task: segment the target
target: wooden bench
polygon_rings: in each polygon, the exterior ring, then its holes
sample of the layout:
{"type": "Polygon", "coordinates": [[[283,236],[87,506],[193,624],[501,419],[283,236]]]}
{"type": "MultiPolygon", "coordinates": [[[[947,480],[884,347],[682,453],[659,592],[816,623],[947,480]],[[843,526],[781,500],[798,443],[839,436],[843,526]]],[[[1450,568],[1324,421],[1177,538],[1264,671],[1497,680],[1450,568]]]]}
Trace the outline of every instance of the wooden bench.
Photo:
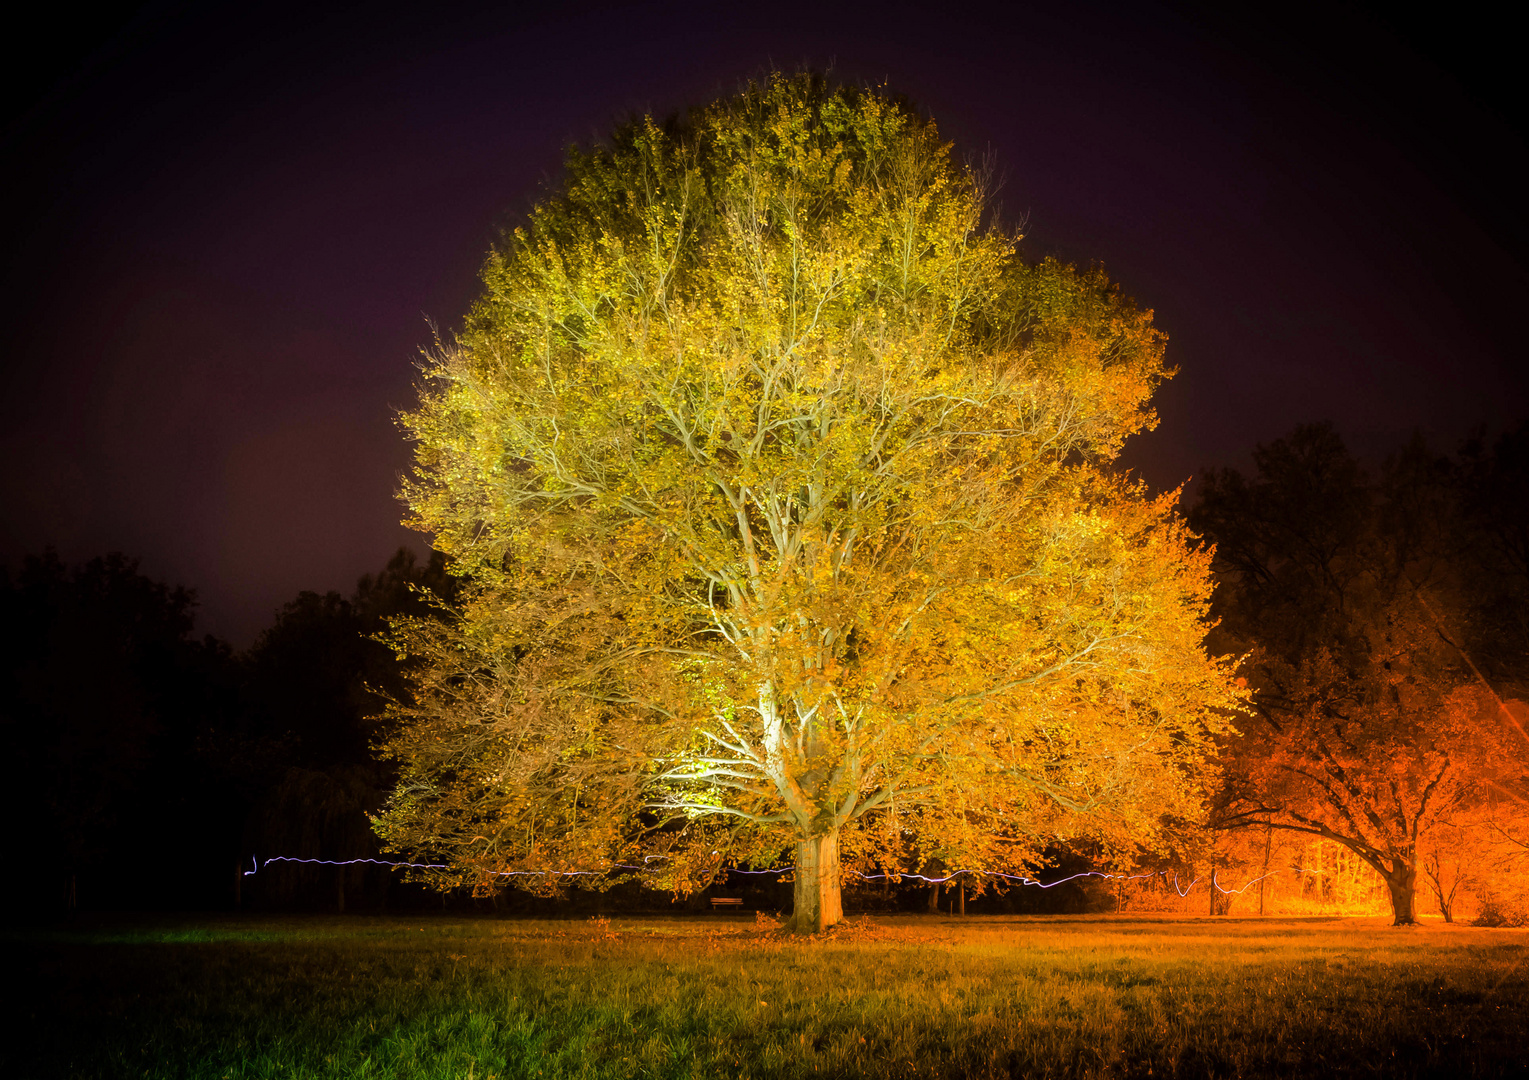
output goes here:
{"type": "Polygon", "coordinates": [[[711,897],[710,900],[713,910],[736,907],[741,908],[744,899],[736,897],[711,897]]]}

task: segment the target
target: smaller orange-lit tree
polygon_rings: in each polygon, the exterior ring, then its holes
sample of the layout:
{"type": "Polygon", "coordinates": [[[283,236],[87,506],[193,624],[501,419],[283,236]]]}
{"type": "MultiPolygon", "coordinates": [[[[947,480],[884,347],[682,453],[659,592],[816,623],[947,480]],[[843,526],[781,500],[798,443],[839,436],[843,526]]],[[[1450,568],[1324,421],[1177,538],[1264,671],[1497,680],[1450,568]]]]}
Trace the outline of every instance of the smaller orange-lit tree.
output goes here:
{"type": "Polygon", "coordinates": [[[1475,838],[1470,829],[1463,827],[1459,811],[1442,817],[1419,842],[1419,853],[1422,876],[1444,921],[1452,924],[1462,887],[1469,888],[1474,869],[1471,849],[1475,838]]]}
{"type": "Polygon", "coordinates": [[[1447,859],[1428,862],[1443,832],[1484,804],[1493,785],[1519,760],[1499,698],[1472,667],[1448,628],[1458,609],[1447,465],[1416,442],[1391,460],[1378,483],[1368,480],[1328,426],[1307,426],[1255,453],[1258,475],[1251,482],[1234,472],[1212,473],[1192,518],[1217,545],[1225,645],[1251,649],[1245,669],[1253,685],[1253,719],[1228,747],[1226,780],[1215,818],[1221,827],[1255,827],[1311,834],[1345,845],[1386,881],[1397,925],[1415,923],[1420,870],[1429,875],[1442,906],[1452,902],[1456,872],[1447,859]]]}
{"type": "Polygon", "coordinates": [[[1259,662],[1258,726],[1249,725],[1248,743],[1237,748],[1218,822],[1224,826],[1253,825],[1320,836],[1348,847],[1379,873],[1389,889],[1397,926],[1416,922],[1420,870],[1425,872],[1446,914],[1469,852],[1457,849],[1440,859],[1439,846],[1447,834],[1461,834],[1455,824],[1482,800],[1505,747],[1495,699],[1483,688],[1460,681],[1456,664],[1440,663],[1443,648],[1429,625],[1392,610],[1363,661],[1340,663],[1329,652],[1311,657],[1298,666],[1259,662]]]}

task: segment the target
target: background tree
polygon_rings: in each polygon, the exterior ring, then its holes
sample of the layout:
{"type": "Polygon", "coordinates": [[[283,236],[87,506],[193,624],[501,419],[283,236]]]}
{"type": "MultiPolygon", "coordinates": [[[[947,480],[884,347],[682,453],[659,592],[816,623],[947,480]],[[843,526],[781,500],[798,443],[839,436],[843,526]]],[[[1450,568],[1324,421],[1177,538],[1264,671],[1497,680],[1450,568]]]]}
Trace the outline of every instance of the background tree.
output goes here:
{"type": "MultiPolygon", "coordinates": [[[[409,549],[400,549],[379,574],[362,576],[353,594],[302,592],[278,612],[275,619],[243,657],[245,741],[251,750],[247,817],[243,837],[243,866],[272,855],[340,861],[381,855],[367,815],[380,809],[395,778],[389,765],[376,759],[371,746],[384,732],[378,727],[388,696],[403,692],[402,676],[393,650],[376,639],[391,617],[428,610],[429,597],[450,597],[455,584],[438,552],[422,565],[409,549]]],[[[387,895],[393,874],[384,867],[272,864],[257,881],[261,903],[347,906],[347,891],[379,905],[387,895]]]]}
{"type": "Polygon", "coordinates": [[[1456,816],[1447,816],[1436,827],[1430,830],[1420,845],[1420,864],[1426,885],[1446,923],[1453,923],[1456,904],[1461,890],[1475,869],[1472,849],[1476,838],[1470,829],[1463,827],[1456,816]]]}
{"type": "Polygon", "coordinates": [[[226,892],[227,874],[219,866],[232,866],[239,807],[227,798],[201,754],[205,731],[236,708],[238,681],[232,655],[220,641],[193,638],[194,593],[164,584],[140,573],[137,562],[117,553],[70,567],[50,552],[25,559],[14,575],[0,572],[0,730],[12,770],[4,794],[4,815],[20,845],[8,900],[74,908],[79,903],[181,906],[202,905],[226,892]]]}
{"type": "Polygon", "coordinates": [[[1505,726],[1507,744],[1503,758],[1488,776],[1489,787],[1480,801],[1458,816],[1462,834],[1471,838],[1469,867],[1463,877],[1490,913],[1487,918],[1529,919],[1529,802],[1529,709],[1523,702],[1529,695],[1529,492],[1529,423],[1522,423],[1489,443],[1482,434],[1466,442],[1454,482],[1464,612],[1448,629],[1480,681],[1493,687],[1500,701],[1490,723],[1505,726]]]}
{"type": "Polygon", "coordinates": [[[1529,422],[1505,432],[1489,445],[1483,435],[1472,439],[1465,446],[1457,479],[1462,578],[1468,616],[1461,627],[1467,648],[1488,679],[1515,698],[1529,697],[1529,426],[1529,422]]]}
{"type": "Polygon", "coordinates": [[[558,875],[644,859],[670,888],[691,889],[729,859],[758,865],[794,845],[796,925],[818,929],[839,919],[842,862],[886,862],[909,843],[949,860],[1013,866],[1036,852],[1039,836],[1085,829],[1118,845],[1150,837],[1161,814],[1193,806],[1208,736],[1232,698],[1223,669],[1201,650],[1208,572],[1169,507],[1107,469],[1125,437],[1154,423],[1147,401],[1164,374],[1162,335],[1098,273],[1020,260],[1013,235],[984,225],[983,177],[959,166],[931,123],[886,95],[778,75],[680,121],[629,123],[605,145],[569,155],[566,179],[487,262],[483,296],[459,336],[430,359],[420,407],[407,418],[419,465],[405,492],[413,524],[430,533],[471,582],[459,619],[399,623],[396,645],[423,663],[391,748],[404,775],[378,828],[395,848],[450,862],[442,881],[553,883],[558,875]]]}
{"type": "Polygon", "coordinates": [[[1398,925],[1416,921],[1415,893],[1428,832],[1478,805],[1486,786],[1514,756],[1493,690],[1476,679],[1449,629],[1465,617],[1455,468],[1417,439],[1388,461],[1379,480],[1369,480],[1328,425],[1310,425],[1254,452],[1257,475],[1250,480],[1231,470],[1209,473],[1190,521],[1216,544],[1221,645],[1250,652],[1256,721],[1231,745],[1220,822],[1314,834],[1346,845],[1386,879],[1398,925]]]}

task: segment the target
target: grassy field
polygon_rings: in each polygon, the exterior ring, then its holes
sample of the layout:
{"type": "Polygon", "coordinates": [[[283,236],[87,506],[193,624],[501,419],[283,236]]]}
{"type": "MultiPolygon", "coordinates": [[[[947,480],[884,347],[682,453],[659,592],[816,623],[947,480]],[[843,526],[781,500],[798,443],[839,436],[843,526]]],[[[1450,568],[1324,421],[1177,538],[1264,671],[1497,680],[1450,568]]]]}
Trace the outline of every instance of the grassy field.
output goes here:
{"type": "Polygon", "coordinates": [[[1529,933],[1433,925],[1398,931],[1377,920],[1302,920],[898,917],[853,922],[821,940],[796,940],[746,917],[555,922],[347,917],[120,920],[6,934],[13,1032],[0,1049],[0,1074],[9,1077],[450,1077],[491,1078],[622,1077],[1503,1076],[1529,1071],[1529,933]]]}

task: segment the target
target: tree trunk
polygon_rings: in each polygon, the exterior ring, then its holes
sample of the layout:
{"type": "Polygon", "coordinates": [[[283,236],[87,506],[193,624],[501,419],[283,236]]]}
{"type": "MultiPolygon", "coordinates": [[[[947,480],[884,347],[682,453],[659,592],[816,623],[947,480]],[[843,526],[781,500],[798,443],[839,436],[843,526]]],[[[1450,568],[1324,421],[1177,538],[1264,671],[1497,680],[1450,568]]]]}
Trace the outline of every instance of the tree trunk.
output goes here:
{"type": "Polygon", "coordinates": [[[1229,913],[1233,898],[1232,894],[1224,892],[1217,883],[1218,877],[1218,868],[1212,865],[1207,880],[1207,888],[1209,896],[1208,912],[1212,916],[1225,916],[1229,913]]]}
{"type": "Polygon", "coordinates": [[[337,913],[342,915],[345,911],[345,875],[348,868],[343,866],[335,866],[336,874],[336,887],[337,913]]]}
{"type": "Polygon", "coordinates": [[[843,918],[839,858],[839,837],[837,832],[803,840],[797,844],[793,911],[791,929],[799,933],[822,933],[827,927],[837,924],[843,918]]]}
{"type": "Polygon", "coordinates": [[[1269,867],[1272,851],[1272,827],[1266,829],[1266,840],[1261,873],[1259,881],[1259,916],[1265,915],[1265,889],[1266,881],[1269,875],[1269,867]]]}
{"type": "Polygon", "coordinates": [[[1394,870],[1385,874],[1384,878],[1389,890],[1395,916],[1393,925],[1397,926],[1417,924],[1415,905],[1417,871],[1415,866],[1398,861],[1394,870]]]}
{"type": "Polygon", "coordinates": [[[929,913],[939,913],[939,909],[941,886],[939,881],[931,884],[928,902],[928,909],[929,913]]]}
{"type": "Polygon", "coordinates": [[[962,917],[966,915],[966,891],[964,882],[959,882],[956,887],[958,896],[959,908],[959,913],[962,917]]]}

